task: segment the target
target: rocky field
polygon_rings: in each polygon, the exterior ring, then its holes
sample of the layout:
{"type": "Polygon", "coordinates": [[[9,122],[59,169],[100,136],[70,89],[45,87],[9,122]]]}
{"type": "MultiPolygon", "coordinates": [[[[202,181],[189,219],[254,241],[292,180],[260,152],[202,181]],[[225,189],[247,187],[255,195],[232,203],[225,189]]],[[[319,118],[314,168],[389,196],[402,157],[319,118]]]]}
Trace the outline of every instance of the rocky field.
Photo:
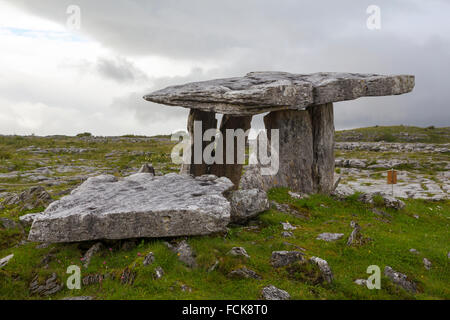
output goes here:
{"type": "Polygon", "coordinates": [[[88,134],[71,137],[0,136],[0,299],[56,299],[81,297],[88,299],[257,299],[261,298],[322,299],[450,299],[450,242],[449,231],[450,207],[449,196],[450,141],[448,128],[374,127],[337,133],[336,154],[336,177],[340,181],[333,196],[295,194],[283,188],[273,189],[268,192],[270,208],[246,223],[233,225],[226,231],[207,236],[155,239],[141,238],[125,240],[60,244],[34,243],[27,240],[33,213],[41,213],[50,203],[67,195],[89,177],[108,174],[121,178],[138,172],[143,164],[152,163],[157,176],[179,171],[179,167],[170,163],[170,151],[174,144],[167,136],[149,137],[130,136],[118,137],[93,137],[88,134]],[[78,264],[82,272],[81,290],[69,290],[65,284],[68,278],[67,267],[78,264]],[[381,289],[369,290],[365,285],[369,265],[377,265],[381,270],[381,289]],[[393,168],[398,171],[398,184],[394,186],[394,199],[391,186],[386,184],[386,171],[393,168]]]}

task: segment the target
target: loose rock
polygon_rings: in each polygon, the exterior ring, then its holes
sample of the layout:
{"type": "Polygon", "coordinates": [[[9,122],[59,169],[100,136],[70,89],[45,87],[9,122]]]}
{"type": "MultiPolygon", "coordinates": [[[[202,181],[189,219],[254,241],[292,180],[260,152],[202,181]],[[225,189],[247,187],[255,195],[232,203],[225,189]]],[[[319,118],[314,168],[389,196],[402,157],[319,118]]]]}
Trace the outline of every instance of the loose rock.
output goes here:
{"type": "Polygon", "coordinates": [[[144,259],[143,264],[145,266],[147,266],[154,263],[155,259],[153,252],[149,252],[144,259]]]}
{"type": "Polygon", "coordinates": [[[293,226],[288,222],[281,222],[282,226],[283,226],[283,230],[288,231],[295,230],[298,228],[294,226],[293,226]]]}
{"type": "Polygon", "coordinates": [[[83,257],[84,267],[87,268],[88,268],[89,265],[92,257],[97,253],[103,248],[103,246],[101,242],[97,242],[99,243],[94,244],[85,254],[83,257]]]}
{"type": "Polygon", "coordinates": [[[8,264],[10,260],[14,257],[14,254],[10,254],[12,255],[9,255],[1,259],[0,260],[0,268],[2,268],[8,264]]]}
{"type": "Polygon", "coordinates": [[[322,233],[321,235],[320,233],[316,239],[319,240],[323,240],[329,242],[335,241],[340,239],[345,235],[341,233],[322,233]]]}
{"type": "Polygon", "coordinates": [[[251,258],[250,257],[247,253],[245,249],[241,247],[233,247],[228,253],[229,255],[238,256],[242,256],[247,258],[251,258]]]}
{"type": "Polygon", "coordinates": [[[46,279],[44,283],[40,283],[38,275],[36,275],[33,279],[30,284],[29,291],[30,289],[30,294],[35,295],[45,296],[49,296],[55,294],[63,289],[63,285],[59,282],[56,274],[52,272],[52,275],[46,279]]]}
{"type": "Polygon", "coordinates": [[[407,276],[406,275],[401,273],[394,270],[389,266],[386,266],[384,272],[385,276],[389,278],[392,282],[408,291],[412,293],[416,293],[417,292],[417,288],[415,283],[409,280],[407,276]]]}
{"type": "Polygon", "coordinates": [[[261,276],[256,273],[255,271],[248,269],[245,267],[238,269],[230,272],[229,275],[230,278],[245,279],[251,278],[256,279],[261,279],[261,276]]]}
{"type": "Polygon", "coordinates": [[[241,223],[245,222],[250,219],[255,217],[262,212],[269,209],[269,204],[266,192],[262,190],[258,189],[248,189],[246,190],[238,190],[231,192],[231,194],[228,198],[230,202],[231,208],[231,222],[236,223],[241,223]]]}
{"type": "Polygon", "coordinates": [[[428,270],[430,270],[432,266],[432,264],[427,258],[423,258],[424,267],[428,270]]]}
{"type": "Polygon", "coordinates": [[[189,235],[201,235],[224,231],[230,220],[231,206],[223,194],[234,185],[225,177],[205,176],[194,178],[187,175],[170,174],[159,177],[144,172],[127,177],[119,181],[113,175],[104,175],[90,178],[69,195],[51,204],[42,216],[35,219],[29,234],[29,240],[39,242],[73,242],[100,239],[125,239],[143,237],[163,237],[189,235]]]}
{"type": "Polygon", "coordinates": [[[168,243],[165,244],[170,248],[168,249],[170,249],[177,254],[179,260],[186,264],[187,266],[191,268],[195,268],[197,267],[197,263],[195,259],[195,254],[191,247],[189,245],[185,240],[181,241],[181,242],[174,246],[168,243]]]}
{"type": "Polygon", "coordinates": [[[288,300],[291,298],[290,297],[289,293],[283,290],[279,289],[272,285],[265,287],[262,290],[262,297],[266,300],[288,300]]]}
{"type": "Polygon", "coordinates": [[[325,280],[329,283],[331,283],[333,280],[333,274],[326,260],[317,257],[314,257],[310,258],[310,260],[311,262],[316,264],[319,268],[323,275],[325,280]]]}
{"type": "Polygon", "coordinates": [[[273,267],[277,268],[286,266],[298,261],[304,261],[304,256],[302,252],[296,251],[274,251],[273,253],[272,251],[271,263],[273,267]]]}
{"type": "Polygon", "coordinates": [[[155,279],[159,279],[163,277],[164,275],[164,269],[163,271],[162,267],[158,266],[155,270],[155,279]]]}

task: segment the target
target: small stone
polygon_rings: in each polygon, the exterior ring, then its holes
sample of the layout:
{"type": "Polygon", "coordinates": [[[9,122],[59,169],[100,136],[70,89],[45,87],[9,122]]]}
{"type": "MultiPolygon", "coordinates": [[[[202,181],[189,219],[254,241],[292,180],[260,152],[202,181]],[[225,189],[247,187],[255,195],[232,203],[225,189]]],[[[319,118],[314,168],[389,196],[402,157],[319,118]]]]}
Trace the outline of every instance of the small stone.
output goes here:
{"type": "Polygon", "coordinates": [[[310,197],[306,194],[301,194],[289,191],[288,190],[288,194],[293,198],[298,199],[304,199],[310,197]]]}
{"type": "Polygon", "coordinates": [[[186,292],[192,292],[192,289],[188,286],[184,284],[183,283],[180,287],[181,291],[186,292]]]}
{"type": "Polygon", "coordinates": [[[0,268],[2,268],[8,264],[10,260],[14,257],[14,254],[10,254],[12,255],[9,255],[1,259],[0,260],[0,268]]]}
{"type": "Polygon", "coordinates": [[[136,272],[131,269],[128,267],[124,269],[121,276],[121,284],[125,284],[132,285],[134,282],[136,276],[136,272]]]}
{"type": "Polygon", "coordinates": [[[358,223],[354,222],[356,221],[351,221],[350,225],[353,229],[354,228],[347,241],[347,245],[349,246],[353,244],[362,244],[362,240],[361,228],[358,223]]]}
{"type": "Polygon", "coordinates": [[[233,247],[228,253],[229,255],[238,256],[242,256],[247,258],[251,258],[250,257],[247,253],[245,249],[241,247],[233,247]]]}
{"type": "Polygon", "coordinates": [[[87,269],[93,256],[100,251],[103,247],[102,243],[100,242],[98,242],[92,246],[85,254],[83,257],[84,267],[87,269]]]}
{"type": "Polygon", "coordinates": [[[208,269],[208,272],[211,272],[215,270],[219,264],[219,262],[217,259],[214,264],[208,269]]]}
{"type": "Polygon", "coordinates": [[[409,252],[415,254],[419,254],[421,253],[417,250],[413,248],[412,248],[408,251],[411,251],[409,252]]]}
{"type": "Polygon", "coordinates": [[[163,271],[162,267],[158,266],[155,270],[155,279],[159,279],[163,277],[164,275],[164,269],[163,271]]]}
{"type": "Polygon", "coordinates": [[[134,240],[131,240],[123,242],[120,249],[123,251],[128,251],[133,250],[136,246],[136,242],[134,240]]]}
{"type": "Polygon", "coordinates": [[[46,279],[44,283],[40,283],[38,275],[36,275],[33,279],[30,284],[29,291],[30,289],[30,294],[35,295],[45,296],[49,296],[55,294],[63,289],[64,286],[59,282],[56,273],[52,273],[52,275],[46,279]]]}
{"type": "Polygon", "coordinates": [[[293,226],[288,222],[281,222],[282,226],[283,226],[283,230],[288,231],[295,230],[298,228],[294,226],[293,226]]]}
{"type": "Polygon", "coordinates": [[[236,223],[244,223],[250,219],[255,217],[262,212],[269,209],[269,203],[266,192],[262,190],[258,189],[246,189],[244,190],[240,190],[232,191],[228,198],[230,202],[231,208],[231,222],[236,223]]]}
{"type": "Polygon", "coordinates": [[[154,263],[155,259],[153,252],[149,252],[144,259],[143,264],[145,266],[147,266],[154,263]]]}
{"type": "Polygon", "coordinates": [[[272,285],[265,287],[262,290],[262,297],[266,300],[288,300],[291,298],[290,297],[289,293],[283,290],[279,289],[272,285]]]}
{"type": "Polygon", "coordinates": [[[428,270],[430,270],[432,266],[432,264],[427,258],[423,258],[424,267],[428,270]]]}
{"type": "Polygon", "coordinates": [[[276,268],[286,266],[298,261],[304,261],[304,255],[302,252],[296,251],[274,251],[273,253],[272,251],[271,262],[272,266],[276,268]]]}
{"type": "Polygon", "coordinates": [[[153,166],[151,165],[153,164],[146,164],[142,165],[142,166],[138,172],[139,173],[149,173],[153,175],[154,177],[155,175],[155,170],[153,166]]]}
{"type": "Polygon", "coordinates": [[[367,280],[365,279],[358,279],[353,282],[356,284],[362,286],[367,286],[367,280]]]}
{"type": "Polygon", "coordinates": [[[256,279],[261,279],[261,275],[260,277],[255,271],[248,269],[245,267],[239,269],[231,271],[229,274],[229,276],[230,278],[245,279],[251,278],[256,279]]]}
{"type": "Polygon", "coordinates": [[[325,280],[329,283],[331,283],[333,280],[333,275],[330,267],[329,266],[327,261],[323,259],[316,257],[312,257],[311,259],[310,257],[310,262],[315,263],[319,268],[323,275],[325,280]]]}
{"type": "Polygon", "coordinates": [[[415,219],[419,219],[419,216],[417,215],[413,215],[413,216],[415,219]]]}
{"type": "Polygon", "coordinates": [[[289,238],[287,237],[292,237],[294,236],[292,232],[286,231],[282,232],[282,237],[289,238]]]}
{"type": "Polygon", "coordinates": [[[187,266],[191,268],[195,268],[197,267],[197,263],[195,258],[195,254],[191,247],[189,245],[186,240],[183,240],[175,246],[172,245],[168,243],[165,244],[169,247],[170,251],[171,250],[177,254],[179,260],[186,264],[187,266]]]}
{"type": "Polygon", "coordinates": [[[323,240],[329,242],[335,241],[340,239],[345,235],[341,233],[322,233],[321,235],[320,233],[316,239],[319,240],[323,240]]]}
{"type": "Polygon", "coordinates": [[[412,293],[416,293],[417,289],[416,285],[414,282],[410,281],[406,275],[401,273],[394,270],[389,266],[386,266],[384,272],[385,276],[389,278],[392,282],[408,291],[412,293]]]}

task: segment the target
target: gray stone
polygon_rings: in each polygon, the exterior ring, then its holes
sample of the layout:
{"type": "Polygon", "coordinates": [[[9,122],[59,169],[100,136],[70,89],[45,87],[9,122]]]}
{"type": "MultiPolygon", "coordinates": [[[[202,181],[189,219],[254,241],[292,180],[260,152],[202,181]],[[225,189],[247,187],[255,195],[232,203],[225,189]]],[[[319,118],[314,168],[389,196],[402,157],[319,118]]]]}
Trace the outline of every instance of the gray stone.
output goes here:
{"type": "Polygon", "coordinates": [[[143,263],[144,266],[147,266],[154,263],[155,259],[153,252],[149,252],[145,257],[143,263]]]}
{"type": "Polygon", "coordinates": [[[170,250],[177,254],[179,260],[186,264],[187,266],[191,268],[195,268],[197,267],[197,263],[195,257],[195,253],[191,247],[189,245],[186,240],[182,240],[182,241],[175,245],[169,244],[171,243],[166,243],[170,250]]]}
{"type": "Polygon", "coordinates": [[[155,270],[155,278],[158,279],[162,278],[164,275],[164,269],[163,271],[162,267],[158,266],[155,270]]]}
{"type": "Polygon", "coordinates": [[[102,243],[101,242],[97,242],[99,243],[94,244],[85,254],[82,259],[83,259],[85,269],[86,267],[87,269],[93,256],[100,251],[103,247],[102,243]]]}
{"type": "Polygon", "coordinates": [[[19,216],[19,220],[22,225],[22,226],[27,227],[31,226],[33,222],[38,216],[42,215],[42,213],[30,213],[32,214],[27,214],[20,217],[19,216]]]}
{"type": "Polygon", "coordinates": [[[294,236],[292,232],[287,231],[283,231],[281,235],[286,238],[292,237],[294,236]]]}
{"type": "Polygon", "coordinates": [[[150,164],[146,164],[142,165],[142,166],[138,172],[139,173],[149,173],[153,175],[155,175],[155,171],[154,167],[150,164]]]}
{"type": "Polygon", "coordinates": [[[252,72],[243,77],[221,79],[191,83],[183,85],[173,86],[148,94],[143,98],[149,101],[174,106],[179,106],[226,114],[249,115],[282,109],[303,110],[308,106],[355,99],[366,96],[375,96],[396,95],[410,92],[414,87],[414,76],[406,75],[389,76],[370,74],[332,73],[317,73],[308,75],[294,74],[283,72],[252,72]]]}
{"type": "Polygon", "coordinates": [[[330,267],[329,266],[327,261],[323,259],[316,257],[312,257],[311,256],[310,261],[318,266],[325,280],[329,283],[331,283],[333,280],[333,274],[330,267]]]}
{"type": "Polygon", "coordinates": [[[416,293],[417,289],[416,285],[414,282],[410,281],[406,275],[401,273],[394,270],[389,266],[386,266],[384,272],[385,276],[389,278],[392,282],[408,291],[412,293],[416,293]]]}
{"type": "Polygon", "coordinates": [[[304,255],[302,252],[296,251],[274,251],[273,253],[272,251],[271,261],[271,265],[276,268],[281,267],[283,267],[289,265],[298,261],[304,261],[304,255]]]}
{"type": "Polygon", "coordinates": [[[14,254],[10,254],[12,255],[9,255],[1,259],[0,260],[0,268],[2,268],[8,264],[10,260],[14,257],[14,254]]]}
{"type": "Polygon", "coordinates": [[[242,267],[244,268],[237,269],[230,272],[228,276],[231,278],[244,279],[252,278],[253,279],[261,279],[261,276],[256,273],[255,271],[248,269],[246,267],[242,267]]]}
{"type": "Polygon", "coordinates": [[[244,248],[240,247],[233,247],[228,253],[229,255],[236,256],[242,256],[247,258],[251,258],[250,257],[244,248]]]}
{"type": "Polygon", "coordinates": [[[288,231],[296,230],[298,228],[294,226],[293,226],[288,222],[281,222],[282,226],[283,226],[283,230],[288,231]]]}
{"type": "Polygon", "coordinates": [[[183,152],[183,162],[180,173],[183,174],[191,174],[194,176],[199,176],[209,174],[211,170],[211,165],[209,165],[204,162],[203,151],[210,142],[206,141],[203,141],[203,134],[209,129],[217,129],[217,121],[214,112],[207,112],[199,110],[191,109],[189,115],[187,123],[187,128],[190,138],[190,146],[188,152],[183,152]],[[195,122],[201,122],[201,126],[198,130],[201,137],[202,144],[200,146],[194,144],[195,134],[195,122]],[[195,154],[201,155],[200,159],[195,159],[195,154]]]}
{"type": "Polygon", "coordinates": [[[262,297],[266,300],[290,300],[290,296],[289,293],[283,290],[279,289],[272,285],[265,287],[262,290],[262,297]]]}
{"type": "Polygon", "coordinates": [[[224,176],[230,179],[235,186],[235,189],[238,189],[239,183],[241,178],[243,165],[245,162],[245,147],[248,141],[248,136],[245,136],[244,141],[239,141],[239,137],[234,136],[232,141],[227,140],[227,130],[235,130],[240,129],[247,133],[251,126],[251,116],[244,116],[234,117],[234,116],[225,114],[222,118],[220,126],[220,131],[222,135],[220,142],[223,143],[223,150],[221,164],[216,163],[210,166],[210,173],[220,177],[224,176]],[[233,160],[232,164],[228,164],[227,159],[227,152],[233,152],[233,160]],[[239,154],[243,156],[241,159],[237,159],[239,154]],[[233,148],[230,147],[229,143],[232,143],[233,148]],[[239,152],[238,148],[242,148],[239,152]]]}
{"type": "Polygon", "coordinates": [[[2,203],[4,206],[17,205],[23,210],[30,210],[35,209],[41,207],[45,207],[53,201],[51,197],[42,186],[35,186],[19,194],[12,194],[8,197],[4,199],[2,203]]]}
{"type": "Polygon", "coordinates": [[[362,243],[362,239],[361,228],[358,223],[354,222],[356,221],[351,221],[350,225],[353,229],[347,241],[347,245],[349,246],[355,244],[360,244],[362,243]]]}
{"type": "Polygon", "coordinates": [[[249,189],[245,190],[240,190],[232,191],[228,197],[231,207],[231,222],[236,223],[244,223],[250,219],[255,217],[262,212],[269,209],[269,204],[266,192],[262,190],[258,189],[249,189]]]}
{"type": "Polygon", "coordinates": [[[419,254],[421,253],[417,250],[413,248],[412,248],[408,251],[411,251],[409,252],[415,254],[419,254]]]}
{"type": "Polygon", "coordinates": [[[367,286],[367,280],[365,279],[358,279],[353,282],[356,284],[362,286],[367,286]]]}
{"type": "Polygon", "coordinates": [[[62,290],[64,286],[59,282],[56,273],[51,273],[53,274],[44,281],[46,282],[40,282],[37,274],[33,279],[30,284],[29,291],[30,289],[30,294],[35,295],[45,296],[49,296],[57,293],[62,290]]]}
{"type": "Polygon", "coordinates": [[[423,258],[423,261],[425,269],[430,270],[432,266],[432,264],[427,258],[423,258]]]}
{"type": "Polygon", "coordinates": [[[122,239],[144,237],[167,237],[189,235],[203,235],[226,230],[226,227],[230,221],[230,204],[222,194],[233,186],[227,178],[218,178],[214,176],[203,176],[194,178],[187,175],[169,174],[161,177],[143,173],[133,175],[118,181],[116,177],[110,175],[106,175],[90,178],[69,195],[51,204],[42,215],[35,219],[31,228],[28,240],[42,242],[71,242],[101,239],[122,239]]]}
{"type": "Polygon", "coordinates": [[[341,233],[322,233],[318,235],[317,240],[323,240],[329,242],[335,241],[340,239],[345,235],[341,233]]]}

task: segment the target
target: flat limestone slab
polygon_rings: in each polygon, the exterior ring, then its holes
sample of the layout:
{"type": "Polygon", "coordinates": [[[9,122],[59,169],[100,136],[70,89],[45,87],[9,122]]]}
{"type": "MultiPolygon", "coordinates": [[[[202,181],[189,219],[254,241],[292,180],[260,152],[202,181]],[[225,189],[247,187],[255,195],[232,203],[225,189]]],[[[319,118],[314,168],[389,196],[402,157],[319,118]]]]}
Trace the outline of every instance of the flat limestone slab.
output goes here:
{"type": "Polygon", "coordinates": [[[413,90],[415,83],[415,77],[411,75],[387,75],[325,72],[312,74],[294,74],[283,72],[252,72],[243,77],[230,78],[191,83],[175,86],[171,86],[144,96],[145,100],[167,105],[185,107],[226,114],[243,115],[251,115],[270,111],[291,109],[302,110],[309,106],[356,99],[361,97],[397,95],[407,93],[413,90]]]}
{"type": "Polygon", "coordinates": [[[222,194],[233,187],[231,181],[224,177],[220,178],[210,175],[206,175],[194,178],[188,175],[169,174],[164,176],[154,176],[149,173],[139,173],[120,180],[111,175],[106,175],[90,178],[76,189],[69,195],[51,204],[43,214],[34,220],[28,238],[31,241],[56,243],[57,242],[74,242],[99,239],[120,239],[144,237],[166,237],[192,235],[203,235],[225,230],[230,220],[231,205],[222,194]]]}

